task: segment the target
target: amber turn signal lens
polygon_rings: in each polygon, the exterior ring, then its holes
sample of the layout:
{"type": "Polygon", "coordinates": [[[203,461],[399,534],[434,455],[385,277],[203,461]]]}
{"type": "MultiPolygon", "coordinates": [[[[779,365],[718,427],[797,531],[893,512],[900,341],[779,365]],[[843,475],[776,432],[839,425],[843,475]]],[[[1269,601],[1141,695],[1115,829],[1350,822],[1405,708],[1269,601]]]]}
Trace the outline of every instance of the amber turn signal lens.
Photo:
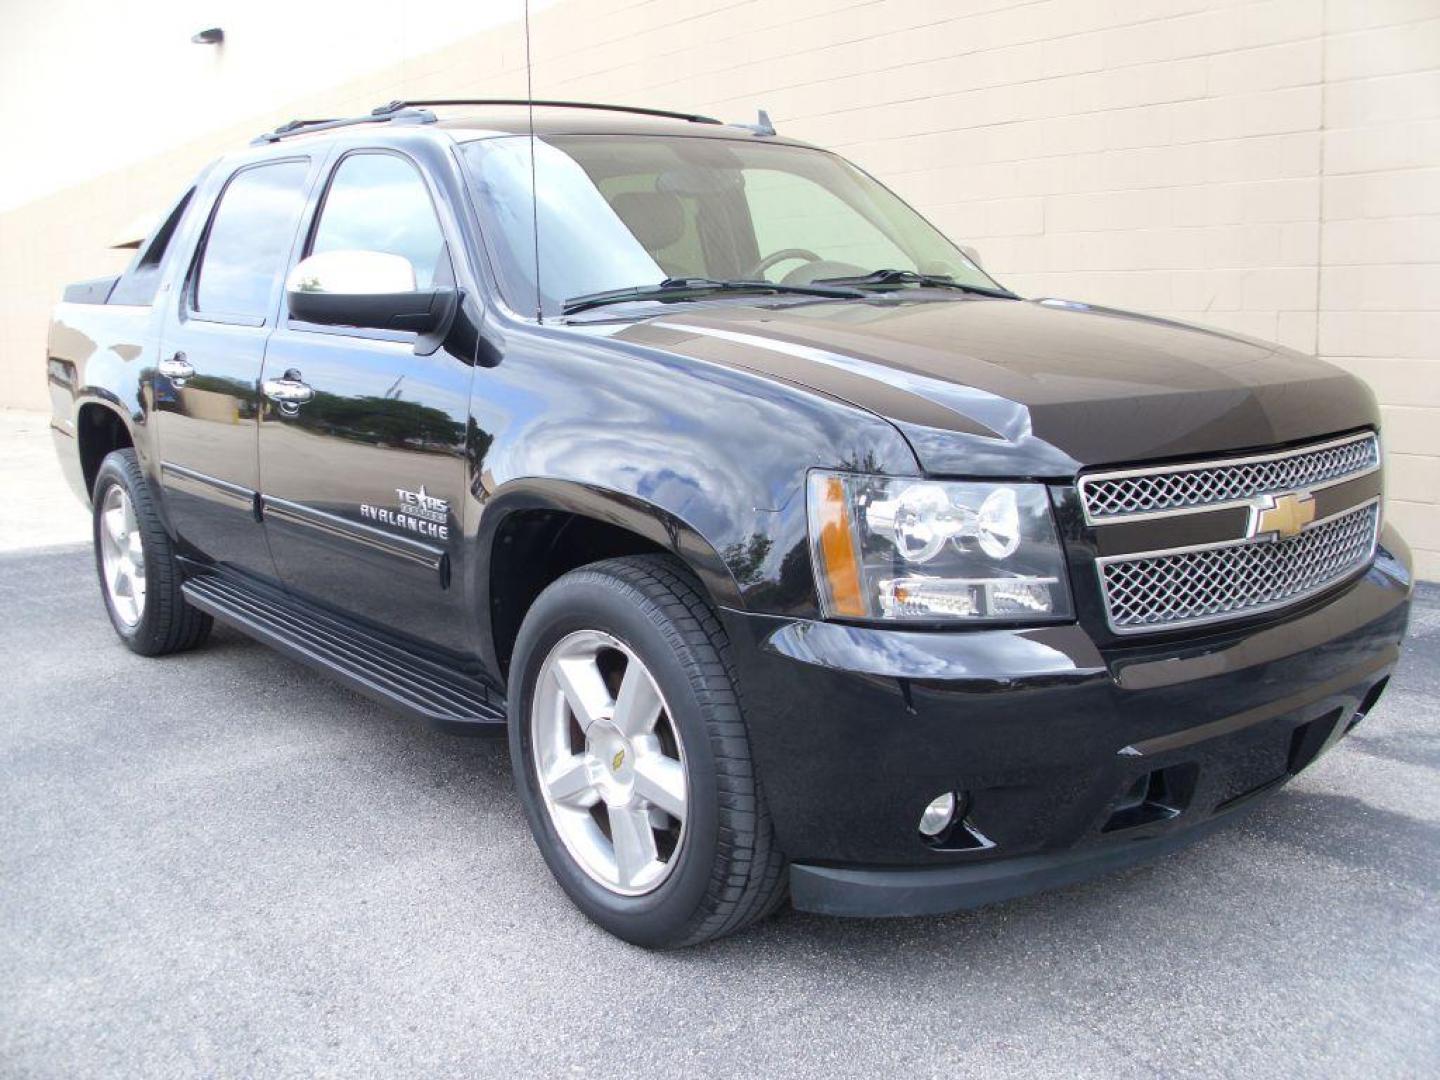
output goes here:
{"type": "Polygon", "coordinates": [[[860,563],[844,484],[837,475],[825,479],[821,487],[818,520],[819,531],[818,546],[823,564],[821,569],[830,593],[830,610],[832,614],[851,617],[863,617],[866,613],[861,584],[860,563]]]}

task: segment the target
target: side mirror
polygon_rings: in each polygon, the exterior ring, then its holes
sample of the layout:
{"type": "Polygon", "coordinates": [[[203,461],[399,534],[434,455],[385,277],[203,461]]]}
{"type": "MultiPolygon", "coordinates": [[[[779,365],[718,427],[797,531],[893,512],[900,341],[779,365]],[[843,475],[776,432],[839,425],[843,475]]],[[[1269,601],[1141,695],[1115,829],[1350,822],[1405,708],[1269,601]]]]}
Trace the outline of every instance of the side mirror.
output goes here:
{"type": "Polygon", "coordinates": [[[960,245],[960,250],[963,255],[978,268],[983,269],[983,264],[978,249],[969,245],[960,245]]]}
{"type": "Polygon", "coordinates": [[[414,268],[406,258],[386,252],[340,250],[315,254],[304,259],[293,268],[286,281],[287,302],[291,318],[320,325],[417,332],[418,336],[416,353],[432,353],[438,348],[458,309],[459,291],[452,287],[417,289],[414,268]]]}

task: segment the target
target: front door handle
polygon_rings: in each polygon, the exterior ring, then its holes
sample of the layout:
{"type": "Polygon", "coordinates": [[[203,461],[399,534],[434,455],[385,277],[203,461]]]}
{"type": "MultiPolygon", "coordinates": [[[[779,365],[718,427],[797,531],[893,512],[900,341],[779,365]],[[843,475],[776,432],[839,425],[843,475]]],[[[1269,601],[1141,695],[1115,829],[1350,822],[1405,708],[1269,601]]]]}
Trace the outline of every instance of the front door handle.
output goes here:
{"type": "Polygon", "coordinates": [[[161,360],[158,365],[158,370],[160,374],[168,379],[177,387],[183,387],[186,380],[195,375],[195,370],[188,360],[184,351],[178,351],[170,358],[161,360]]]}
{"type": "Polygon", "coordinates": [[[312,399],[314,395],[314,389],[302,381],[298,371],[290,369],[279,379],[263,380],[262,389],[265,396],[278,404],[282,413],[292,416],[298,413],[300,405],[312,399]]]}

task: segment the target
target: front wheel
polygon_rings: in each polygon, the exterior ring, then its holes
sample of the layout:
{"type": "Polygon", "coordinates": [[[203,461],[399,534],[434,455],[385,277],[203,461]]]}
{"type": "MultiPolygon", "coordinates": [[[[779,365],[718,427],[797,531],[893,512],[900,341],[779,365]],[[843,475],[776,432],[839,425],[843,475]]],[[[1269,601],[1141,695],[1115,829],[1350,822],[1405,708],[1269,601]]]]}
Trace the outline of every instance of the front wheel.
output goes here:
{"type": "Polygon", "coordinates": [[[614,935],[648,948],[690,945],[732,933],[771,912],[784,896],[784,867],[750,755],[724,630],[684,567],[665,556],[645,556],[604,561],[570,572],[543,591],[524,620],[512,660],[509,717],[512,764],[532,832],[557,881],[589,917],[614,935]]]}

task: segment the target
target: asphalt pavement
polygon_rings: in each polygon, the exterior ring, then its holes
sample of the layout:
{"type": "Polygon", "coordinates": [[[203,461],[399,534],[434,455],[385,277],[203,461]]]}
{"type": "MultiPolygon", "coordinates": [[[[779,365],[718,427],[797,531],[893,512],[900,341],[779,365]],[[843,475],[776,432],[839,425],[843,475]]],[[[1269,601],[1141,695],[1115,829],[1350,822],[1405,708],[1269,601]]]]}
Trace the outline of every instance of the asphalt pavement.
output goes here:
{"type": "Polygon", "coordinates": [[[117,643],[103,614],[88,550],[71,546],[0,556],[0,1074],[9,1077],[336,1076],[832,1077],[1422,1076],[1440,1061],[1440,588],[1424,587],[1408,653],[1384,703],[1349,739],[1254,815],[1196,848],[1090,883],[964,915],[913,920],[843,922],[787,913],[746,934],[700,949],[653,955],[606,936],[571,908],[534,849],[515,797],[504,743],[433,734],[226,630],[199,652],[162,660],[136,658],[117,643]]]}

